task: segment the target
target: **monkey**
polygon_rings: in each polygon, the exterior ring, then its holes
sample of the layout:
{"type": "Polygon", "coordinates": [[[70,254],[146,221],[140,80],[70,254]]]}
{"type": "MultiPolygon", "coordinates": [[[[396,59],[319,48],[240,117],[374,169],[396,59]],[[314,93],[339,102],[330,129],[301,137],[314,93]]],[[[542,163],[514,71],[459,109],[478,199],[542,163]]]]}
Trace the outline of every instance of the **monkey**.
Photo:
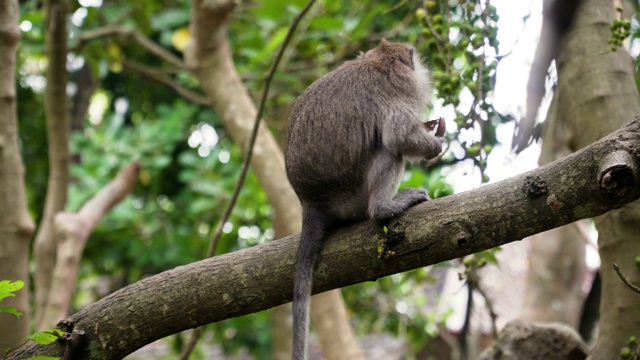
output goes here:
{"type": "Polygon", "coordinates": [[[398,189],[404,170],[406,160],[432,159],[441,152],[445,127],[443,119],[423,123],[422,118],[431,89],[429,74],[414,48],[408,44],[392,43],[383,39],[378,46],[345,63],[317,80],[300,95],[294,104],[289,120],[285,153],[285,165],[287,176],[302,205],[302,230],[296,258],[293,299],[293,360],[306,360],[309,315],[314,266],[327,234],[346,223],[372,219],[377,221],[396,217],[410,207],[429,199],[425,190],[412,188],[398,189]],[[435,136],[429,132],[438,126],[435,136]]]}

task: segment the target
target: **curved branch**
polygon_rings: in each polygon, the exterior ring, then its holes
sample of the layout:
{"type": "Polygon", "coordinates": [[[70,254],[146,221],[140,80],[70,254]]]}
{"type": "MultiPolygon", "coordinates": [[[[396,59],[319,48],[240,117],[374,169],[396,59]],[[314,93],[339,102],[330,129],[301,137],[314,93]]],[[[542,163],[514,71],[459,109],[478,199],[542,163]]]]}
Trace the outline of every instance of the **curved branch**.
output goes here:
{"type": "Polygon", "coordinates": [[[212,105],[206,97],[183,86],[160,70],[151,68],[147,66],[139,64],[133,61],[125,60],[123,64],[125,70],[136,72],[149,78],[174,90],[175,92],[186,100],[198,105],[207,106],[212,105]]]}
{"type": "MultiPolygon", "coordinates": [[[[384,224],[365,222],[340,229],[328,238],[314,277],[314,293],[321,292],[456,258],[510,242],[581,219],[596,216],[640,198],[640,187],[636,182],[627,193],[609,192],[601,186],[602,175],[599,171],[608,154],[618,151],[629,152],[631,162],[640,163],[640,117],[623,128],[578,152],[530,172],[467,192],[423,203],[414,207],[401,216],[384,224]],[[377,244],[385,239],[384,226],[394,233],[398,241],[392,249],[394,255],[385,260],[378,259],[377,244]]],[[[72,316],[76,329],[85,331],[85,350],[82,359],[119,359],[151,341],[197,326],[267,309],[291,300],[295,250],[300,237],[296,234],[276,241],[179,267],[135,283],[112,294],[72,316]]],[[[60,345],[45,346],[30,344],[9,355],[7,359],[20,359],[35,355],[61,356],[64,348],[60,345]]],[[[612,176],[628,176],[623,171],[612,176]]]]}
{"type": "Polygon", "coordinates": [[[151,53],[155,55],[169,63],[174,65],[180,69],[184,69],[185,65],[181,59],[157,44],[136,29],[124,27],[116,24],[111,24],[106,26],[94,29],[83,33],[78,36],[76,45],[69,49],[72,51],[79,52],[87,43],[93,40],[104,37],[117,36],[125,41],[133,40],[151,53]]]}
{"type": "Polygon", "coordinates": [[[46,308],[40,308],[42,323],[46,326],[66,317],[71,306],[72,298],[75,290],[82,253],[91,234],[100,221],[108,211],[124,199],[132,190],[135,184],[140,166],[137,162],[133,162],[121,170],[114,179],[107,184],[81,207],[77,213],[63,212],[56,213],[54,224],[57,242],[56,261],[52,274],[49,299],[46,308]]]}
{"type": "Polygon", "coordinates": [[[631,283],[621,272],[619,268],[618,264],[614,263],[613,267],[618,276],[623,282],[628,287],[635,292],[639,294],[640,294],[640,287],[637,286],[631,283]]]}

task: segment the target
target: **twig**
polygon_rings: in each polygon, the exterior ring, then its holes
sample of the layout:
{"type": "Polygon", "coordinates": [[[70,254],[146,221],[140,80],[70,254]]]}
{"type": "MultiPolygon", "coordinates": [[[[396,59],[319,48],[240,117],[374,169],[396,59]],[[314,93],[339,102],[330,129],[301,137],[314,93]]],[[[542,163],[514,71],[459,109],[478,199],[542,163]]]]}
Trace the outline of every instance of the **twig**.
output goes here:
{"type": "Polygon", "coordinates": [[[467,280],[472,286],[474,290],[478,291],[479,294],[485,299],[485,303],[489,313],[492,322],[492,335],[494,340],[497,339],[498,335],[496,323],[497,315],[494,310],[494,307],[492,302],[480,284],[479,277],[477,273],[478,268],[475,264],[466,271],[467,276],[467,280]]]}
{"type": "MultiPolygon", "coordinates": [[[[400,8],[406,4],[407,2],[407,0],[402,0],[397,4],[388,9],[384,12],[383,11],[383,15],[386,15],[400,8]]],[[[412,16],[414,15],[412,14],[411,14],[412,16]]]]}
{"type": "Polygon", "coordinates": [[[479,281],[476,285],[475,290],[477,290],[485,300],[485,303],[489,312],[489,314],[491,319],[492,329],[492,336],[495,341],[498,337],[497,327],[496,324],[497,314],[495,313],[493,304],[489,297],[487,295],[483,288],[480,286],[479,281]]]}
{"type": "Polygon", "coordinates": [[[179,360],[188,360],[189,357],[195,348],[202,334],[202,329],[201,327],[197,327],[190,332],[190,337],[189,341],[185,347],[182,351],[178,359],[179,360]]]}
{"type": "Polygon", "coordinates": [[[210,106],[211,102],[206,97],[183,86],[178,83],[172,78],[166,75],[165,72],[159,69],[151,68],[130,60],[125,60],[123,63],[124,68],[141,74],[151,79],[169,87],[185,99],[195,104],[206,106],[210,106]]]}
{"type": "MultiPolygon", "coordinates": [[[[214,257],[222,232],[222,228],[229,218],[237,200],[241,188],[242,188],[253,152],[253,148],[256,140],[270,85],[276,70],[291,39],[300,21],[313,5],[316,0],[310,0],[306,6],[294,19],[284,40],[270,71],[265,79],[265,87],[263,91],[259,109],[254,120],[254,125],[248,145],[247,153],[243,161],[241,172],[237,181],[231,198],[222,216],[218,222],[212,237],[206,258],[214,257]]],[[[192,331],[188,345],[179,357],[180,360],[187,360],[202,334],[201,328],[197,328],[192,331]]]]}
{"type": "Polygon", "coordinates": [[[136,29],[123,27],[116,24],[113,24],[103,27],[88,31],[78,36],[77,44],[69,50],[78,52],[88,42],[99,38],[113,36],[118,36],[123,39],[132,39],[153,54],[166,61],[176,66],[181,69],[185,69],[185,63],[179,58],[154,42],[137,30],[136,29]]]}
{"type": "MultiPolygon", "coordinates": [[[[396,37],[402,31],[406,29],[414,18],[414,13],[408,12],[406,16],[399,22],[389,30],[381,33],[372,34],[369,38],[373,40],[380,40],[383,38],[388,39],[396,37]]],[[[383,14],[386,14],[395,10],[395,8],[402,6],[407,1],[403,1],[397,5],[392,9],[388,10],[383,14]]]]}
{"type": "Polygon", "coordinates": [[[640,287],[637,286],[631,283],[621,272],[617,263],[613,263],[613,267],[616,272],[618,276],[623,282],[626,285],[632,290],[640,294],[640,287]]]}
{"type": "Polygon", "coordinates": [[[468,272],[467,291],[467,295],[468,295],[464,320],[462,328],[458,336],[458,343],[460,350],[460,359],[467,360],[469,357],[469,349],[467,336],[469,335],[470,323],[474,303],[473,298],[474,281],[469,280],[470,274],[468,272]]]}

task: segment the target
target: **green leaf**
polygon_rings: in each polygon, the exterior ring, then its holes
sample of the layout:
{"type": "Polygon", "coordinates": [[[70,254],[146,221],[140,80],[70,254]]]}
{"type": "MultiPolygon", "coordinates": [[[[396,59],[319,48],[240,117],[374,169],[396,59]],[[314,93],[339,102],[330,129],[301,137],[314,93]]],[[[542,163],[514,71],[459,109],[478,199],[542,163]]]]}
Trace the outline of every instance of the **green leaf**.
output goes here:
{"type": "Polygon", "coordinates": [[[5,312],[3,313],[8,313],[13,314],[17,317],[20,318],[23,314],[22,312],[16,311],[18,310],[14,307],[8,306],[0,306],[0,313],[5,312]]]}
{"type": "Polygon", "coordinates": [[[9,297],[15,297],[15,294],[8,292],[0,292],[0,300],[1,302],[4,298],[9,297]]]}
{"type": "Polygon", "coordinates": [[[57,357],[43,356],[35,356],[37,357],[32,357],[27,360],[59,360],[61,359],[57,357]]]}
{"type": "Polygon", "coordinates": [[[41,345],[47,345],[52,343],[61,338],[67,332],[57,329],[47,329],[49,330],[40,331],[30,335],[26,339],[31,340],[41,345]]]}
{"type": "Polygon", "coordinates": [[[0,281],[0,301],[7,297],[13,297],[15,296],[14,292],[18,291],[24,287],[24,282],[18,280],[18,281],[13,282],[6,280],[2,280],[4,281],[0,281]]]}
{"type": "Polygon", "coordinates": [[[15,292],[23,288],[24,286],[24,282],[19,280],[14,282],[13,282],[6,280],[2,280],[4,281],[0,281],[0,292],[15,292]]]}
{"type": "Polygon", "coordinates": [[[480,252],[481,253],[476,254],[478,258],[479,258],[486,261],[487,262],[492,264],[497,265],[499,262],[496,256],[495,257],[495,252],[497,252],[501,250],[501,248],[494,248],[496,249],[492,249],[480,252]]]}
{"type": "Polygon", "coordinates": [[[336,30],[341,30],[345,27],[344,21],[340,19],[333,16],[322,16],[314,18],[311,24],[311,28],[315,30],[329,31],[336,30]]]}

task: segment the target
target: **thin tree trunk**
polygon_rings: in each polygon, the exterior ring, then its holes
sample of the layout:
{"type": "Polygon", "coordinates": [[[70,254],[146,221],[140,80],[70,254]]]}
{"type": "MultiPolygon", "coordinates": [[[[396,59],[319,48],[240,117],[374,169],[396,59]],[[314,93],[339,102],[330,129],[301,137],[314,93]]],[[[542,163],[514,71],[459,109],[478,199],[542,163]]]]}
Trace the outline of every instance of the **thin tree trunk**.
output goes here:
{"type": "Polygon", "coordinates": [[[16,0],[0,1],[0,280],[23,281],[27,285],[13,297],[5,298],[1,305],[15,307],[24,314],[21,319],[9,314],[0,314],[0,350],[17,346],[28,333],[30,316],[28,296],[29,286],[28,260],[29,256],[29,242],[34,230],[34,225],[27,208],[24,183],[24,168],[19,149],[16,104],[16,50],[20,38],[19,21],[19,6],[16,0]]]}
{"type": "Polygon", "coordinates": [[[351,346],[358,343],[354,335],[349,322],[342,319],[348,319],[345,304],[339,289],[318,294],[312,298],[311,311],[311,319],[315,329],[318,334],[342,334],[339,336],[319,336],[322,352],[325,359],[340,360],[353,360],[366,359],[359,346],[351,346]]]}
{"type": "MultiPolygon", "coordinates": [[[[614,5],[610,0],[586,0],[577,15],[575,23],[568,33],[557,59],[558,77],[558,96],[560,116],[567,124],[569,147],[573,150],[580,149],[618,128],[629,118],[640,113],[640,99],[634,77],[632,62],[628,53],[621,47],[613,53],[607,41],[611,36],[610,26],[615,17],[614,5]]],[[[640,243],[637,235],[640,222],[640,203],[636,201],[595,219],[599,235],[599,247],[601,259],[602,299],[600,314],[599,334],[596,345],[591,355],[592,359],[619,359],[621,349],[631,336],[640,336],[640,297],[625,286],[616,275],[612,268],[612,263],[618,263],[631,282],[640,284],[640,273],[634,259],[640,252],[640,243]]]]}
{"type": "Polygon", "coordinates": [[[581,312],[583,299],[582,288],[586,273],[585,254],[585,243],[576,225],[572,224],[532,236],[532,249],[529,259],[529,272],[527,282],[527,290],[523,306],[521,318],[532,321],[541,322],[560,322],[565,323],[577,329],[581,312]]]}
{"type": "MultiPolygon", "coordinates": [[[[234,8],[234,1],[207,2],[196,0],[192,4],[191,32],[194,39],[192,46],[185,53],[188,67],[197,78],[202,89],[211,100],[213,107],[220,116],[226,129],[240,147],[245,149],[249,139],[255,116],[257,112],[254,104],[235,69],[227,38],[227,21],[234,8]]],[[[251,164],[276,214],[274,228],[282,229],[282,235],[297,233],[301,225],[301,210],[298,199],[286,178],[283,153],[272,135],[265,126],[261,125],[256,142],[251,164]]],[[[353,354],[361,353],[349,323],[345,306],[338,291],[337,296],[325,296],[320,299],[313,297],[312,302],[324,301],[323,308],[333,308],[337,310],[332,316],[340,316],[333,320],[340,325],[329,331],[324,331],[324,327],[318,328],[318,334],[325,344],[342,344],[344,353],[353,354]]],[[[287,321],[275,321],[281,325],[287,321]]]]}
{"type": "Polygon", "coordinates": [[[55,264],[56,246],[53,221],[56,214],[64,209],[67,199],[70,161],[69,140],[70,125],[68,120],[67,97],[66,93],[67,81],[66,61],[67,57],[67,13],[68,9],[67,0],[45,0],[46,50],[48,61],[47,74],[47,85],[45,97],[45,113],[47,124],[47,129],[49,156],[49,175],[43,216],[35,239],[34,252],[36,266],[35,279],[35,297],[37,310],[36,329],[42,329],[52,326],[42,322],[42,315],[50,295],[50,287],[55,264]]]}

